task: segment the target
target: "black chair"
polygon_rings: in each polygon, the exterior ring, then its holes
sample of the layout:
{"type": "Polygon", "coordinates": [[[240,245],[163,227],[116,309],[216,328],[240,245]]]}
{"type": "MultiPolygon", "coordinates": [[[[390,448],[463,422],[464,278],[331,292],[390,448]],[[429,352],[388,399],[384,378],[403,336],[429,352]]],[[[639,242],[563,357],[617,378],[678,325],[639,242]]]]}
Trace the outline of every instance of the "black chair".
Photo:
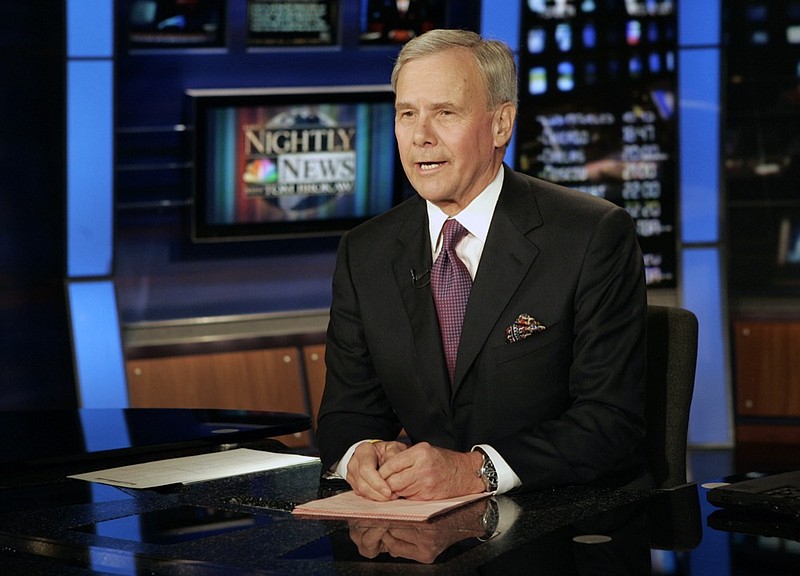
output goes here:
{"type": "Polygon", "coordinates": [[[687,441],[689,416],[694,387],[697,356],[698,334],[698,322],[696,316],[688,310],[673,307],[649,305],[647,313],[647,396],[646,413],[648,430],[645,444],[649,467],[658,488],[667,489],[684,485],[687,481],[687,441]]]}

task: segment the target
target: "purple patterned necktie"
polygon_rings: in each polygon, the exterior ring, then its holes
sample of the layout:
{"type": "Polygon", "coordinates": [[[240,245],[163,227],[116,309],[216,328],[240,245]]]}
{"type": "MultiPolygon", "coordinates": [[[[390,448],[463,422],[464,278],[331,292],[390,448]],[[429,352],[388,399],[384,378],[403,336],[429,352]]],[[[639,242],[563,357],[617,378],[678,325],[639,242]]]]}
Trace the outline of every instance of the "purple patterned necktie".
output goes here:
{"type": "Polygon", "coordinates": [[[455,247],[468,232],[460,223],[453,219],[448,219],[444,223],[442,249],[431,270],[431,286],[438,317],[449,377],[452,385],[454,374],[457,354],[464,315],[472,283],[471,277],[466,267],[455,252],[455,247]]]}

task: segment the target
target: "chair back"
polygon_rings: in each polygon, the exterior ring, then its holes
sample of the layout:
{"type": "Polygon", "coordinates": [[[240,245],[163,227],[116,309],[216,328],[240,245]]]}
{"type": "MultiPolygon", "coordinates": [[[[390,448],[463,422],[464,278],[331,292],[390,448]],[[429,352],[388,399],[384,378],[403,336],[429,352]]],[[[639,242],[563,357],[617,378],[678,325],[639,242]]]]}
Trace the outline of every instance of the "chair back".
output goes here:
{"type": "Polygon", "coordinates": [[[645,444],[649,468],[658,488],[671,488],[685,484],[687,480],[687,441],[689,416],[695,380],[698,338],[698,320],[691,311],[674,307],[648,305],[647,316],[647,393],[646,412],[648,430],[645,444]]]}

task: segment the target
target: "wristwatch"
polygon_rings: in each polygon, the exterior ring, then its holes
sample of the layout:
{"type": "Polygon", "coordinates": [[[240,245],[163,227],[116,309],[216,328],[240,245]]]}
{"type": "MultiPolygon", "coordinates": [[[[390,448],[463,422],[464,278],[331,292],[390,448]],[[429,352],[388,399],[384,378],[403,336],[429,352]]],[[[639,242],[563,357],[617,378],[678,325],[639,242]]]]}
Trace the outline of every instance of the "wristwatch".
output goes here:
{"type": "Polygon", "coordinates": [[[487,492],[495,492],[498,488],[498,479],[495,467],[487,453],[479,447],[474,448],[479,452],[480,452],[483,458],[481,467],[476,471],[476,475],[483,480],[487,492]]]}

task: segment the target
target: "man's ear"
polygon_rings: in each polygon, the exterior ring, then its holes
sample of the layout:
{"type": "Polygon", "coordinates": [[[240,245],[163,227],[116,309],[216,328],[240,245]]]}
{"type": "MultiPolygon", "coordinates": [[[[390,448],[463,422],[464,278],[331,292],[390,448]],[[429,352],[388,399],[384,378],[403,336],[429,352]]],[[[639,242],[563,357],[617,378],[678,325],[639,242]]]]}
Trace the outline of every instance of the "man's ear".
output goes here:
{"type": "Polygon", "coordinates": [[[496,148],[503,148],[508,144],[511,138],[516,117],[516,107],[512,102],[507,102],[500,105],[494,114],[493,125],[494,143],[496,148]]]}

